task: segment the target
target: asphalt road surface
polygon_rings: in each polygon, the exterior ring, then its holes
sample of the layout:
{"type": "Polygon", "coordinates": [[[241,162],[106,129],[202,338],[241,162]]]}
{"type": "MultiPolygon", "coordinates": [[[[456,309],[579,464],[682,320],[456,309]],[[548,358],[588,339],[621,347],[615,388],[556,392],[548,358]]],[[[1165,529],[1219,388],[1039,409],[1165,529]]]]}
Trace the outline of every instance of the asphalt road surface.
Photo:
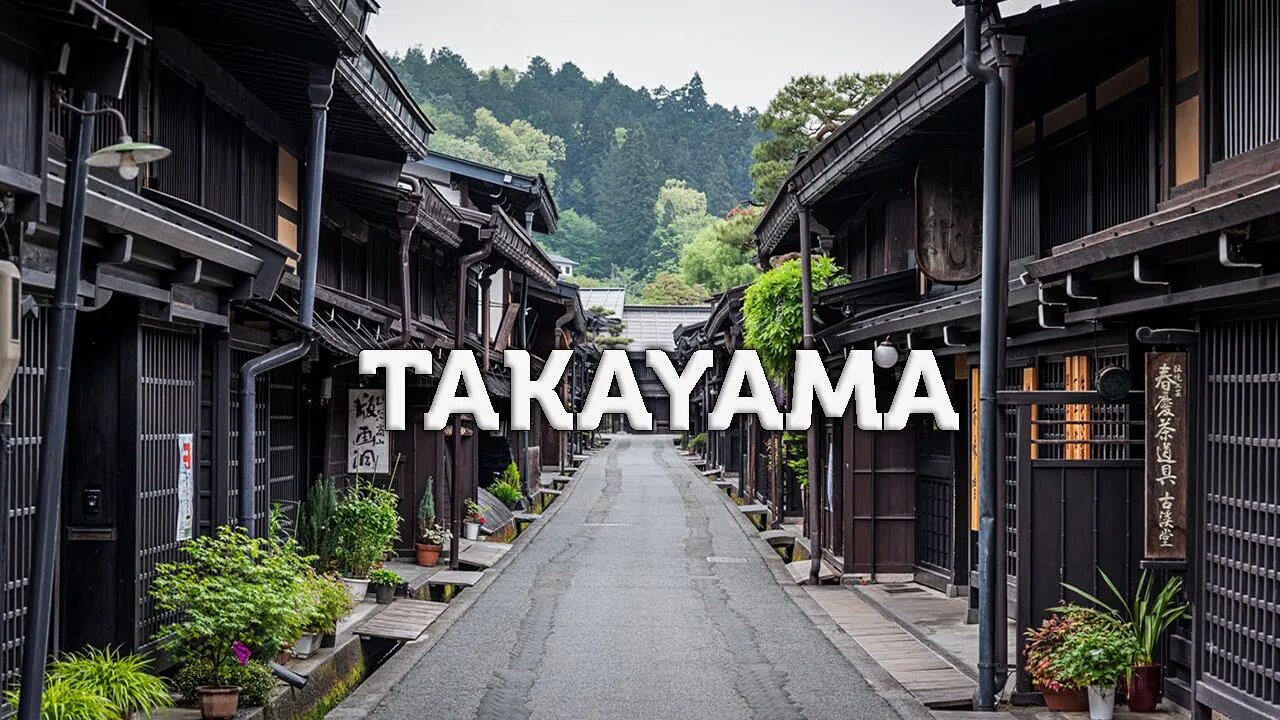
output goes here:
{"type": "Polygon", "coordinates": [[[786,593],[712,486],[678,456],[669,436],[620,436],[589,463],[546,524],[453,626],[385,696],[371,714],[374,718],[479,718],[484,720],[634,718],[692,719],[891,718],[899,717],[786,593]]]}

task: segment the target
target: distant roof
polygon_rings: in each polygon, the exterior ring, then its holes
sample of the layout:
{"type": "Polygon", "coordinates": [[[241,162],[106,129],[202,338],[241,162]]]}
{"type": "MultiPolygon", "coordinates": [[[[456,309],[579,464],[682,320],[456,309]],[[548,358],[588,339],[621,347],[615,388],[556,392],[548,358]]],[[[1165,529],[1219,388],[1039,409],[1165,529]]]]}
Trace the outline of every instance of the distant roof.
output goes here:
{"type": "Polygon", "coordinates": [[[627,347],[628,350],[641,350],[652,349],[675,350],[674,333],[678,327],[704,321],[710,316],[710,305],[683,306],[667,305],[626,305],[622,314],[625,327],[622,333],[633,340],[627,347]]]}
{"type": "Polygon", "coordinates": [[[491,204],[497,204],[519,222],[523,222],[526,209],[535,211],[534,230],[552,235],[557,229],[559,212],[543,174],[527,175],[469,160],[446,155],[431,150],[424,159],[405,165],[406,172],[425,177],[425,167],[468,178],[480,185],[483,192],[473,192],[471,198],[482,212],[489,213],[491,204]]]}
{"type": "Polygon", "coordinates": [[[597,307],[601,307],[612,312],[615,317],[621,317],[624,310],[626,299],[626,288],[579,288],[579,294],[583,307],[589,310],[597,307]]]}
{"type": "Polygon", "coordinates": [[[576,266],[580,264],[578,262],[557,253],[547,250],[546,252],[548,256],[554,263],[561,264],[576,266]]]}

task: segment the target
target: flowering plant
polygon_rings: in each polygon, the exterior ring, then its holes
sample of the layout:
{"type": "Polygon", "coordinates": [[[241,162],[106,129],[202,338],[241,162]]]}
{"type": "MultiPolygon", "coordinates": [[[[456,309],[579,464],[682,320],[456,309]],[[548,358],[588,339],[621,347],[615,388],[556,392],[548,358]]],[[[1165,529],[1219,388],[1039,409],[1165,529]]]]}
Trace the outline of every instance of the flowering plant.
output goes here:
{"type": "Polygon", "coordinates": [[[488,511],[489,507],[478,503],[468,498],[465,502],[465,512],[466,510],[465,522],[483,525],[485,520],[484,513],[488,511]]]}
{"type": "Polygon", "coordinates": [[[1045,619],[1039,629],[1027,629],[1026,634],[1027,639],[1026,652],[1026,669],[1034,686],[1042,691],[1059,692],[1082,689],[1065,678],[1054,666],[1054,660],[1061,651],[1066,637],[1075,629],[1087,622],[1083,608],[1068,605],[1058,609],[1058,614],[1051,615],[1045,619]]]}
{"type": "Polygon", "coordinates": [[[1132,670],[1133,659],[1138,650],[1138,643],[1129,624],[1112,618],[1096,616],[1091,616],[1079,623],[1066,634],[1059,652],[1055,654],[1052,664],[1054,672],[1064,681],[1075,687],[1114,687],[1121,676],[1127,677],[1132,670]]]}

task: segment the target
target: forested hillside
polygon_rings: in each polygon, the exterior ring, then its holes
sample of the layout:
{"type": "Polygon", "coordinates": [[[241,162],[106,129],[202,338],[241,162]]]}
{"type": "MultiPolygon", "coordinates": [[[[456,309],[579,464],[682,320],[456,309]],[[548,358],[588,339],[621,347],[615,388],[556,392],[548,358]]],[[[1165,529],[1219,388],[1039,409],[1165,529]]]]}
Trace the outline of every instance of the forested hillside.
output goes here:
{"type": "Polygon", "coordinates": [[[429,51],[415,46],[391,61],[438,128],[431,150],[548,178],[561,209],[561,227],[554,237],[543,238],[548,247],[580,262],[578,283],[626,286],[636,300],[651,303],[693,304],[727,288],[750,282],[757,275],[751,234],[761,205],[769,201],[797,156],[809,150],[891,82],[893,74],[849,74],[831,78],[809,75],[793,78],[761,113],[709,103],[698,74],[676,89],[628,87],[611,74],[593,81],[571,62],[554,69],[544,58],[534,57],[525,69],[503,68],[472,69],[461,56],[445,47],[429,51]]]}
{"type": "Polygon", "coordinates": [[[590,276],[611,275],[614,266],[635,269],[640,277],[650,276],[663,268],[663,259],[653,257],[654,204],[666,180],[679,180],[707,195],[705,212],[720,218],[749,196],[751,151],[761,134],[756,128],[756,113],[709,103],[698,75],[680,88],[636,89],[623,84],[610,74],[599,80],[588,79],[572,62],[555,68],[538,56],[525,69],[471,69],[461,56],[449,50],[413,48],[392,60],[401,78],[417,96],[441,131],[431,142],[437,151],[502,162],[517,170],[536,171],[547,165],[559,206],[580,216],[568,222],[572,226],[588,218],[603,232],[597,248],[575,247],[570,251],[590,276]]]}

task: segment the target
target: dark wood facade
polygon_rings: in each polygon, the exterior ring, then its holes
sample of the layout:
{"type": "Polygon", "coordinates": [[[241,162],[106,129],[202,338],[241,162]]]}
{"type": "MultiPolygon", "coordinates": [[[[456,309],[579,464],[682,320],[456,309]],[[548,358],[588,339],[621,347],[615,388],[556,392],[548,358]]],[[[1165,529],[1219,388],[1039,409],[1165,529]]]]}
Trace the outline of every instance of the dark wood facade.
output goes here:
{"type": "MultiPolygon", "coordinates": [[[[1007,606],[1022,628],[1035,625],[1062,598],[1061,582],[1102,589],[1099,568],[1130,589],[1143,569],[1185,575],[1195,618],[1173,632],[1163,651],[1168,696],[1200,716],[1272,717],[1280,712],[1278,687],[1270,672],[1280,651],[1270,627],[1278,585],[1268,565],[1280,488],[1275,482],[1274,369],[1280,203],[1274,193],[1280,172],[1280,81],[1274,73],[1280,16],[1266,0],[1096,1],[1082,0],[988,21],[996,37],[1025,38],[1025,52],[1016,58],[1008,244],[1010,260],[1007,355],[1003,358],[999,559],[1007,576],[1007,606]],[[1144,393],[1152,393],[1144,357],[1151,351],[1186,352],[1188,372],[1187,550],[1184,562],[1147,558],[1145,542],[1151,531],[1144,393]],[[1110,367],[1129,371],[1134,393],[1116,402],[1096,393],[1099,372],[1110,367]]],[[[887,338],[901,349],[931,349],[937,354],[965,428],[945,434],[916,418],[907,432],[859,433],[849,421],[831,421],[820,432],[820,463],[837,466],[820,512],[826,558],[847,575],[886,581],[910,577],[948,592],[966,593],[974,569],[979,299],[978,286],[932,281],[917,260],[933,241],[919,208],[949,206],[958,226],[981,194],[960,184],[944,198],[922,180],[928,165],[981,161],[982,91],[962,72],[959,29],[943,39],[896,83],[799,163],[756,229],[762,263],[797,250],[799,207],[811,211],[817,235],[834,237],[832,253],[854,282],[818,295],[819,342],[836,371],[846,348],[868,349],[887,338]]],[[[1033,690],[1020,671],[1017,690],[1025,700],[1033,690]]],[[[996,62],[996,47],[984,43],[983,62],[996,62]]]]}

